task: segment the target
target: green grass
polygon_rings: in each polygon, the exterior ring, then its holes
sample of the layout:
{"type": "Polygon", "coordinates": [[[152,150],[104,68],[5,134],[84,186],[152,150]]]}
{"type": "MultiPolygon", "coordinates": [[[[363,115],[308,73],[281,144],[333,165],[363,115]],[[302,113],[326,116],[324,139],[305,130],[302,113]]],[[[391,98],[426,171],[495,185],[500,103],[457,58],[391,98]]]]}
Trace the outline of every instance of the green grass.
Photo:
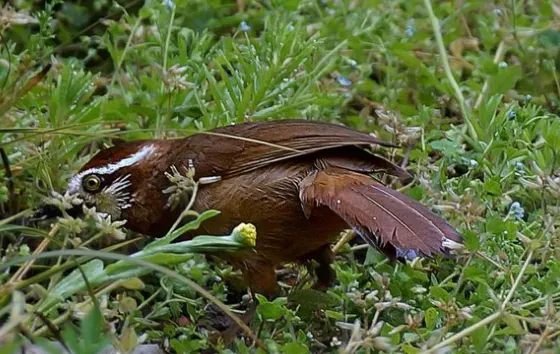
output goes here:
{"type": "Polygon", "coordinates": [[[12,170],[0,169],[0,236],[3,246],[0,279],[0,339],[17,345],[25,337],[59,339],[82,353],[95,352],[96,344],[110,342],[126,351],[141,342],[166,343],[172,352],[189,353],[213,347],[224,353],[262,352],[249,337],[254,334],[270,352],[291,353],[323,352],[368,353],[391,350],[404,353],[435,352],[445,349],[460,353],[533,353],[560,350],[560,116],[560,47],[559,8],[546,1],[466,1],[461,9],[454,2],[353,0],[189,1],[161,2],[157,1],[112,3],[99,0],[90,3],[56,1],[42,7],[23,0],[20,9],[0,9],[0,142],[12,170]],[[208,333],[199,329],[212,298],[237,310],[241,305],[227,295],[237,276],[228,265],[212,262],[196,253],[174,258],[161,252],[151,259],[156,265],[137,263],[138,272],[129,280],[96,278],[97,271],[131,258],[122,256],[129,242],[112,239],[121,228],[66,219],[54,224],[21,224],[51,191],[64,191],[69,177],[97,151],[115,140],[179,136],[228,124],[279,118],[304,118],[342,123],[404,146],[387,156],[416,174],[411,185],[392,185],[438,211],[464,234],[466,249],[457,259],[426,259],[404,264],[391,264],[375,251],[350,243],[341,248],[334,265],[339,283],[323,294],[313,293],[304,268],[289,296],[270,302],[260,296],[257,317],[248,333],[229,346],[211,344],[208,333]],[[28,271],[18,258],[32,253],[42,247],[28,271]],[[79,289],[60,291],[72,279],[80,282],[79,289]],[[52,66],[42,80],[32,80],[49,62],[52,66]],[[93,330],[112,323],[109,331],[93,330]],[[201,297],[198,286],[210,292],[201,297]]]}

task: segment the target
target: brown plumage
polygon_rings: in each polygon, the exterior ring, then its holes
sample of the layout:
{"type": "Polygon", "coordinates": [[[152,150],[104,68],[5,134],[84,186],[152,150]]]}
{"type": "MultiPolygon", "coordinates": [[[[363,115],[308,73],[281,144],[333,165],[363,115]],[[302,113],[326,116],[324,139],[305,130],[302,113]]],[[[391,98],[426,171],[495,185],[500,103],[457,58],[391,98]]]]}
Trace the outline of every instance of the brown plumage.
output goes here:
{"type": "MultiPolygon", "coordinates": [[[[130,205],[119,210],[119,216],[126,220],[129,229],[156,237],[165,235],[181,211],[166,208],[167,196],[161,192],[170,185],[164,174],[172,166],[186,166],[189,159],[193,161],[197,177],[221,176],[221,181],[201,186],[193,208],[199,212],[209,209],[221,210],[221,214],[205,222],[200,230],[183,237],[190,238],[198,233],[227,234],[240,222],[252,222],[258,230],[256,251],[226,256],[230,261],[243,272],[254,291],[270,295],[276,291],[275,267],[282,263],[315,259],[320,265],[316,271],[320,285],[327,286],[334,277],[330,265],[333,257],[330,245],[344,228],[352,228],[371,245],[394,259],[398,250],[413,250],[424,256],[447,253],[447,245],[461,242],[461,237],[448,223],[411,198],[384,186],[368,175],[380,171],[404,178],[409,174],[398,166],[363,149],[372,145],[393,146],[374,137],[339,125],[297,120],[249,123],[226,127],[176,140],[150,140],[125,143],[100,152],[87,163],[71,184],[70,191],[88,194],[80,185],[89,173],[101,174],[102,184],[107,186],[126,177],[130,184],[125,191],[133,197],[121,196],[130,205]]],[[[95,195],[85,199],[95,204],[95,195]]]]}

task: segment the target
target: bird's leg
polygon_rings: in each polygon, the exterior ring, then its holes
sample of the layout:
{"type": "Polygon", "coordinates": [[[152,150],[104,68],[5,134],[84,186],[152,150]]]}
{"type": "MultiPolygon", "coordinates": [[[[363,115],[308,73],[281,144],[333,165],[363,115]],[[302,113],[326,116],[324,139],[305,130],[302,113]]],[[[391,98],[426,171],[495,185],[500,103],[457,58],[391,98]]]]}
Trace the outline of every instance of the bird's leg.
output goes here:
{"type": "MultiPolygon", "coordinates": [[[[232,343],[241,331],[240,327],[234,321],[230,327],[220,332],[219,336],[222,340],[224,344],[228,345],[232,343]]],[[[256,313],[257,305],[254,299],[253,299],[247,308],[245,312],[240,318],[245,324],[249,325],[254,317],[255,313],[256,313]]]]}
{"type": "Polygon", "coordinates": [[[334,271],[331,267],[331,265],[334,260],[334,254],[329,244],[327,244],[311,252],[307,253],[303,258],[307,260],[312,260],[317,261],[318,265],[315,269],[315,274],[317,278],[317,282],[314,284],[313,288],[317,290],[325,290],[331,286],[336,279],[336,275],[334,271]]]}

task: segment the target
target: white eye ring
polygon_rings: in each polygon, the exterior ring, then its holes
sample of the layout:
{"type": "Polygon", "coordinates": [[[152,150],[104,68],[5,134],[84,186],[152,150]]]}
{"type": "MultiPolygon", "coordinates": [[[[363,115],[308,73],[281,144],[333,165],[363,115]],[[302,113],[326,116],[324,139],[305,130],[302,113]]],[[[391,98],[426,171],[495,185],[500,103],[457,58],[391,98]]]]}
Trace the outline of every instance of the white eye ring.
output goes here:
{"type": "Polygon", "coordinates": [[[101,179],[96,175],[87,175],[83,180],[83,188],[88,191],[90,192],[94,192],[98,190],[101,186],[101,179]]]}

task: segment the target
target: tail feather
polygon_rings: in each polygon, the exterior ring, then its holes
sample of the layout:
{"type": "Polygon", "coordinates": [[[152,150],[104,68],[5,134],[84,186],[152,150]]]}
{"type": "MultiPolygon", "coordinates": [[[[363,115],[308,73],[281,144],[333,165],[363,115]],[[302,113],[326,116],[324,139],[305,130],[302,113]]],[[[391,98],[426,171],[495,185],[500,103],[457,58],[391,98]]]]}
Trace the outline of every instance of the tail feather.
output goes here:
{"type": "Polygon", "coordinates": [[[421,204],[401,193],[386,187],[367,176],[341,169],[328,168],[311,173],[300,183],[300,198],[303,210],[306,216],[310,216],[315,206],[326,206],[335,212],[353,228],[369,243],[391,256],[401,252],[414,251],[426,256],[430,256],[434,254],[446,254],[454,245],[462,243],[461,237],[456,230],[440,217],[434,214],[421,204]]]}

